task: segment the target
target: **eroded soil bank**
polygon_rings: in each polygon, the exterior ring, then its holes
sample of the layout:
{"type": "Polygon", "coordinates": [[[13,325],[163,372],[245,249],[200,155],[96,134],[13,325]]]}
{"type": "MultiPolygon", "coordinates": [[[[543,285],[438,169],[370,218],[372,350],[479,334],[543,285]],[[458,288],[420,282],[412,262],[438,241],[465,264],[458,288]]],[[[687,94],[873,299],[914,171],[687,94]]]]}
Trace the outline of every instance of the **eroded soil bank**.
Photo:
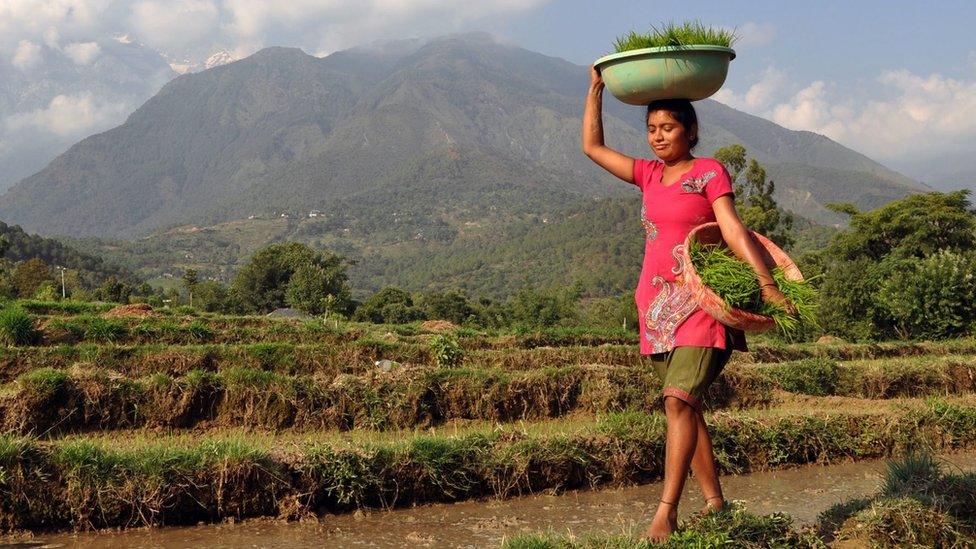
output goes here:
{"type": "MultiPolygon", "coordinates": [[[[448,547],[497,547],[503,538],[525,531],[588,532],[620,533],[648,523],[660,494],[660,483],[617,489],[571,492],[556,496],[539,495],[500,501],[470,501],[453,504],[426,505],[414,508],[320,517],[319,522],[281,523],[265,520],[184,528],[165,528],[21,538],[9,537],[2,541],[21,547],[152,548],[212,547],[219,548],[256,547],[401,547],[405,546],[448,547]]],[[[722,477],[727,499],[741,500],[752,513],[765,514],[780,511],[793,516],[798,524],[815,522],[819,513],[834,504],[875,493],[886,464],[883,459],[826,466],[809,466],[751,474],[722,477]]],[[[976,471],[976,451],[942,455],[948,472],[976,471]]],[[[683,517],[702,508],[703,502],[693,478],[689,480],[681,511],[683,517]]]]}

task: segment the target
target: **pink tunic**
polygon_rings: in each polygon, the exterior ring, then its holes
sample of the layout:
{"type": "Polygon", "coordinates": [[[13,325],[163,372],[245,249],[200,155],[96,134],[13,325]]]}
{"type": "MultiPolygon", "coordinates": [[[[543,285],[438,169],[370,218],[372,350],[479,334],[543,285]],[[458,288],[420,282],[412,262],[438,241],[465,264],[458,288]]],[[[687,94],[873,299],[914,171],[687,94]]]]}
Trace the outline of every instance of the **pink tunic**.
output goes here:
{"type": "Polygon", "coordinates": [[[733,189],[728,172],[721,163],[711,158],[696,158],[691,169],[686,172],[673,184],[666,186],[661,183],[664,163],[656,160],[636,159],[634,165],[634,181],[642,192],[641,221],[646,231],[645,254],[642,269],[635,296],[640,327],[640,353],[645,354],[667,352],[678,346],[690,346],[726,348],[726,330],[736,350],[747,351],[742,331],[726,327],[700,308],[685,287],[675,280],[684,267],[680,259],[680,252],[689,231],[699,224],[716,221],[711,204],[720,196],[733,194],[733,189]]]}

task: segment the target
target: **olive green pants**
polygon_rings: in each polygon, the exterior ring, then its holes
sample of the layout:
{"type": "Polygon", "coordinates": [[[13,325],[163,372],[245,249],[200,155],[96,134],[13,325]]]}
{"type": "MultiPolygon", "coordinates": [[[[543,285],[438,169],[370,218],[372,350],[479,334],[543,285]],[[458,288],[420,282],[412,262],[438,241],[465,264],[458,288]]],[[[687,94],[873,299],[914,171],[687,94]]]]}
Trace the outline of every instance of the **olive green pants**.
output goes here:
{"type": "Polygon", "coordinates": [[[700,412],[704,395],[711,383],[718,377],[731,355],[731,346],[727,349],[707,347],[680,346],[668,352],[658,353],[648,355],[657,375],[662,382],[662,392],[664,397],[671,396],[686,402],[700,412]]]}

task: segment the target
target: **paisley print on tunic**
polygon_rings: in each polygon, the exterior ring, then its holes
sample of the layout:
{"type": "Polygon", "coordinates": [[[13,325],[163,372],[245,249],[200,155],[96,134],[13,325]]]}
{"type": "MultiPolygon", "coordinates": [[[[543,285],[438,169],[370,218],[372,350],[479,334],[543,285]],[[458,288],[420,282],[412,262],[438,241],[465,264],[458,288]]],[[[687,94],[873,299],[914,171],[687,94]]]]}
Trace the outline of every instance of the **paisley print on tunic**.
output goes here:
{"type": "Polygon", "coordinates": [[[672,273],[676,275],[680,275],[683,271],[685,266],[684,259],[682,253],[684,249],[684,244],[678,244],[672,248],[672,255],[675,261],[675,267],[672,268],[672,273]]]}
{"type": "MultiPolygon", "coordinates": [[[[699,307],[692,294],[680,280],[669,281],[658,275],[651,280],[652,285],[658,287],[658,292],[644,316],[646,329],[645,338],[651,344],[653,353],[669,351],[674,345],[675,335],[677,327],[691,314],[699,307]]],[[[680,275],[684,268],[684,262],[681,254],[685,244],[677,244],[672,249],[671,255],[675,258],[675,266],[671,270],[673,274],[680,275]]]]}
{"type": "Polygon", "coordinates": [[[718,174],[713,170],[704,173],[696,177],[691,177],[685,180],[681,184],[681,189],[687,193],[702,193],[707,183],[718,174]]]}
{"type": "Polygon", "coordinates": [[[693,313],[698,307],[697,303],[687,286],[678,282],[670,282],[659,276],[655,276],[650,283],[658,288],[658,292],[644,316],[646,329],[645,337],[651,346],[651,352],[656,353],[670,351],[674,346],[675,336],[677,327],[693,313]]]}
{"type": "Polygon", "coordinates": [[[640,214],[641,222],[645,229],[646,235],[646,240],[654,240],[657,236],[658,232],[658,228],[651,220],[647,218],[646,213],[646,206],[642,203],[640,214]]]}

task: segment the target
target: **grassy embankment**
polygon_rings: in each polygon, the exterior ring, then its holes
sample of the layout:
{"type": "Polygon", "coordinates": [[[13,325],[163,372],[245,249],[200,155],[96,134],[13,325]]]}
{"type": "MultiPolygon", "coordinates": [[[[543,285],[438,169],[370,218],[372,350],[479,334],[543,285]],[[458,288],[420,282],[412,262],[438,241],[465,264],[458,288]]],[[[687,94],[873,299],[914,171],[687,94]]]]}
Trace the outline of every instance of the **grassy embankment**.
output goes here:
{"type": "MultiPolygon", "coordinates": [[[[460,365],[439,367],[428,342],[435,335],[416,326],[377,326],[245,317],[164,315],[148,318],[103,318],[99,309],[66,310],[29,305],[43,336],[32,345],[10,347],[0,352],[0,423],[7,434],[0,439],[0,527],[7,529],[83,529],[117,526],[180,524],[258,516],[294,517],[317,512],[440,501],[651,481],[661,476],[664,421],[658,410],[658,383],[634,348],[636,340],[628,333],[555,330],[530,335],[457,331],[466,358],[460,365]],[[373,366],[380,358],[398,361],[388,369],[373,366]]],[[[754,345],[754,353],[737,356],[712,391],[709,417],[721,470],[734,473],[806,463],[887,456],[914,447],[944,450],[970,445],[976,434],[976,340],[959,340],[942,343],[865,345],[754,345]]]]}

